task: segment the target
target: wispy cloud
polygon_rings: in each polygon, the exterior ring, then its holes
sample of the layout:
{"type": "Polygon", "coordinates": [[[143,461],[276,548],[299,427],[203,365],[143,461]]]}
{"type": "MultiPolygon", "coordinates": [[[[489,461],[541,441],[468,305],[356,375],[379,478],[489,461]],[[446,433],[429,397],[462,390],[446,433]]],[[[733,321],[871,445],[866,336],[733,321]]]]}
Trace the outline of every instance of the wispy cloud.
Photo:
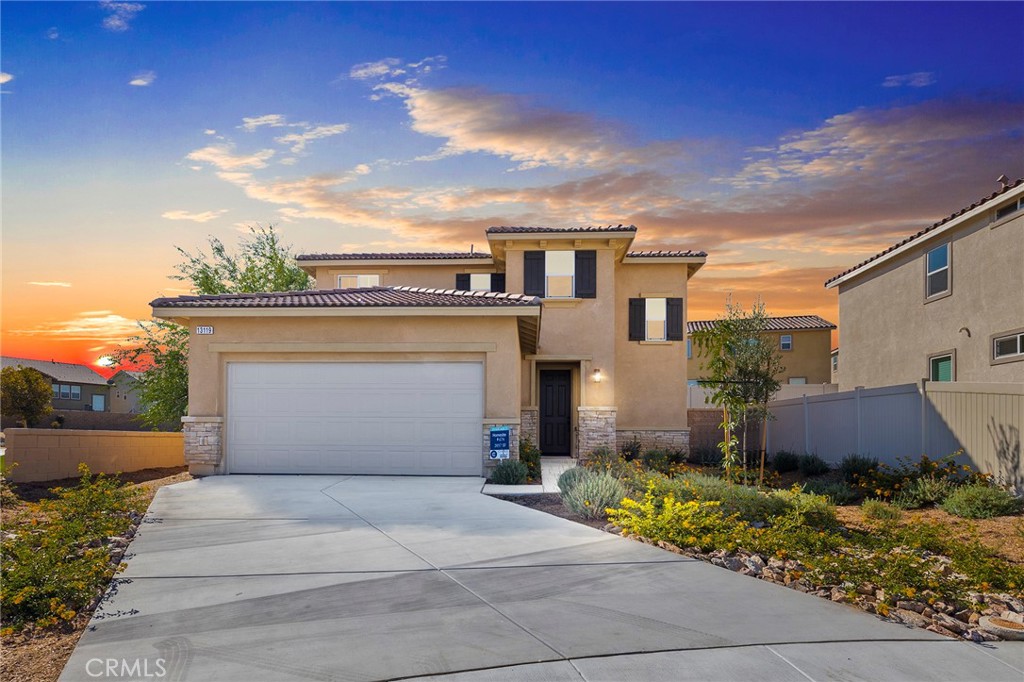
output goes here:
{"type": "Polygon", "coordinates": [[[54,26],[49,28],[46,33],[46,38],[50,40],[56,40],[60,38],[60,34],[58,29],[54,26]]]}
{"type": "Polygon", "coordinates": [[[304,132],[300,133],[293,133],[275,138],[275,141],[281,144],[291,145],[290,150],[293,153],[300,153],[304,151],[306,146],[310,141],[333,136],[346,132],[351,127],[347,124],[343,123],[341,124],[325,125],[312,127],[304,132]]]}
{"type": "Polygon", "coordinates": [[[349,77],[358,80],[366,80],[376,78],[392,77],[405,74],[405,70],[399,67],[401,60],[397,58],[385,58],[380,60],[372,62],[368,62],[355,65],[349,70],[349,77]]]}
{"type": "Polygon", "coordinates": [[[280,114],[269,114],[253,117],[243,117],[243,122],[240,127],[248,132],[252,132],[261,127],[283,127],[291,124],[288,124],[285,116],[280,114]]]}
{"type": "Polygon", "coordinates": [[[67,288],[72,286],[72,284],[67,282],[55,281],[30,281],[26,283],[33,286],[52,287],[62,287],[67,288]]]}
{"type": "Polygon", "coordinates": [[[206,129],[203,131],[205,135],[211,136],[216,135],[217,131],[214,129],[206,129]]]}
{"type": "Polygon", "coordinates": [[[154,71],[144,71],[138,73],[129,81],[129,85],[141,87],[145,87],[150,85],[156,80],[156,75],[154,71]]]}
{"type": "Polygon", "coordinates": [[[274,150],[266,149],[250,154],[235,154],[233,145],[227,143],[210,145],[190,152],[186,158],[195,161],[204,162],[214,166],[223,171],[233,171],[249,168],[255,169],[267,167],[267,160],[274,156],[274,150]]]}
{"type": "Polygon", "coordinates": [[[905,87],[903,86],[917,88],[929,86],[936,82],[935,74],[932,72],[914,72],[912,73],[886,76],[881,85],[886,88],[905,87]]]}
{"type": "Polygon", "coordinates": [[[102,23],[103,27],[110,31],[119,32],[124,32],[130,29],[130,22],[145,8],[144,4],[129,2],[118,2],[111,0],[100,0],[100,7],[108,13],[102,23]]]}
{"type": "Polygon", "coordinates": [[[0,85],[5,84],[9,82],[15,78],[12,74],[4,72],[0,72],[0,85]]]}
{"type": "Polygon", "coordinates": [[[199,223],[205,223],[215,219],[228,212],[227,209],[212,211],[207,211],[196,213],[189,212],[184,210],[169,210],[161,214],[161,217],[171,220],[182,220],[191,221],[199,223]]]}
{"type": "Polygon", "coordinates": [[[47,323],[28,329],[11,330],[11,334],[46,337],[68,341],[85,341],[115,343],[122,341],[138,332],[138,322],[116,314],[108,310],[98,311],[84,311],[71,319],[47,323]]]}

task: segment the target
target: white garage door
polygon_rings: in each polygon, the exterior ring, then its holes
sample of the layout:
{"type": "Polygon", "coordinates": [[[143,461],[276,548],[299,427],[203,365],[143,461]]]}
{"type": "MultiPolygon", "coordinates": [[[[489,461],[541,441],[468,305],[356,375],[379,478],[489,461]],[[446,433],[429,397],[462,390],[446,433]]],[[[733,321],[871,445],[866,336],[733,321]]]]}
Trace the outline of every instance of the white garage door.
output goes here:
{"type": "Polygon", "coordinates": [[[480,475],[482,471],[483,366],[479,363],[231,363],[228,367],[227,440],[229,473],[390,474],[425,475],[480,475]]]}

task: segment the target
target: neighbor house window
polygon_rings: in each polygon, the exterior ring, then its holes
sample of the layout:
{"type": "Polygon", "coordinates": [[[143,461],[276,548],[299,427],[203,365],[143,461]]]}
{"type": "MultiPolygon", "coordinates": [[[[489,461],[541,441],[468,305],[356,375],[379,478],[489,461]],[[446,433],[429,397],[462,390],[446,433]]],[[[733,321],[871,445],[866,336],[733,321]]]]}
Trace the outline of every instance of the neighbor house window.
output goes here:
{"type": "Polygon", "coordinates": [[[791,385],[804,385],[808,383],[806,377],[790,377],[787,382],[791,385]]]}
{"type": "Polygon", "coordinates": [[[832,370],[837,372],[838,368],[838,355],[833,355],[831,359],[832,370]]]}
{"type": "Polygon", "coordinates": [[[929,361],[930,366],[929,379],[934,382],[949,382],[954,381],[954,359],[952,354],[944,354],[931,357],[929,361]]]}
{"type": "Polygon", "coordinates": [[[575,251],[546,251],[545,256],[545,296],[549,298],[570,298],[574,297],[575,263],[575,251]]]}
{"type": "Polygon", "coordinates": [[[995,215],[996,219],[998,220],[1018,211],[1024,208],[1024,197],[1014,202],[1012,202],[997,209],[995,215]]]}
{"type": "Polygon", "coordinates": [[[686,353],[687,359],[692,359],[692,339],[688,337],[686,340],[686,353]]]}
{"type": "Polygon", "coordinates": [[[787,334],[780,336],[780,349],[784,351],[792,350],[793,342],[792,335],[787,334]]]}
{"type": "Polygon", "coordinates": [[[949,244],[947,243],[928,252],[926,257],[927,261],[926,297],[931,297],[950,291],[949,262],[949,244]]]}
{"type": "Polygon", "coordinates": [[[1017,359],[1024,358],[1024,331],[1016,331],[1009,334],[998,336],[993,338],[993,361],[1017,359]]]}
{"type": "Polygon", "coordinates": [[[60,399],[70,399],[71,397],[70,386],[66,385],[60,385],[60,399]]]}
{"type": "Polygon", "coordinates": [[[53,399],[54,398],[59,398],[59,392],[60,394],[59,385],[57,384],[52,384],[53,399]]]}
{"type": "Polygon", "coordinates": [[[680,341],[684,340],[682,298],[667,298],[652,297],[648,298],[629,298],[629,341],[680,341]]]}
{"type": "Polygon", "coordinates": [[[491,291],[491,274],[489,273],[478,274],[477,272],[469,275],[470,283],[470,290],[477,291],[491,291]]]}
{"type": "Polygon", "coordinates": [[[81,397],[81,387],[73,384],[70,388],[71,398],[73,400],[79,400],[81,397]]]}
{"type": "Polygon", "coordinates": [[[342,289],[375,287],[380,285],[380,275],[375,274],[371,275],[347,274],[342,274],[337,276],[337,288],[342,289]]]}

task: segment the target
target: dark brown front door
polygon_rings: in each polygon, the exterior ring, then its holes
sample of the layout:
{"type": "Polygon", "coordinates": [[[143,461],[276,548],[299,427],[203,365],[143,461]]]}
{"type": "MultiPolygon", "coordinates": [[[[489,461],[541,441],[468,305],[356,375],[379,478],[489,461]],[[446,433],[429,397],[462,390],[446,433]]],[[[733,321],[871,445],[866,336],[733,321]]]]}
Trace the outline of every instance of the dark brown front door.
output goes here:
{"type": "Polygon", "coordinates": [[[571,370],[541,370],[539,373],[540,449],[543,455],[553,455],[566,456],[571,454],[571,370]]]}

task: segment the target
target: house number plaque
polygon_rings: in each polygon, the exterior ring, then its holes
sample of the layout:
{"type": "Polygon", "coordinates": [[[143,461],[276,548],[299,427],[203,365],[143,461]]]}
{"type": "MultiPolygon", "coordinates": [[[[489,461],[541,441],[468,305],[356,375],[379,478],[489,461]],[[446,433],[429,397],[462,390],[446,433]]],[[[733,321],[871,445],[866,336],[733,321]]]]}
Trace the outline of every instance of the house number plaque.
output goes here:
{"type": "Polygon", "coordinates": [[[214,334],[214,326],[196,326],[196,335],[210,335],[214,334]]]}

